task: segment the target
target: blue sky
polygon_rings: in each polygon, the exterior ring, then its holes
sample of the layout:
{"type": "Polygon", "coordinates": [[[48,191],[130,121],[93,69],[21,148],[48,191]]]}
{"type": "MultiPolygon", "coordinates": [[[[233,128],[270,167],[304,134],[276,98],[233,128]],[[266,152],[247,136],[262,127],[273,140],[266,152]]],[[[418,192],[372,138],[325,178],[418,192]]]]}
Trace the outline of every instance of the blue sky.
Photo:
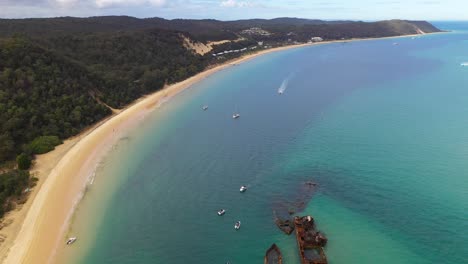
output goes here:
{"type": "Polygon", "coordinates": [[[226,0],[0,0],[0,17],[5,18],[72,16],[82,17],[104,15],[126,15],[138,17],[191,18],[211,18],[223,20],[254,18],[294,17],[325,19],[379,20],[396,18],[403,19],[446,20],[468,20],[468,0],[346,0],[226,0]]]}

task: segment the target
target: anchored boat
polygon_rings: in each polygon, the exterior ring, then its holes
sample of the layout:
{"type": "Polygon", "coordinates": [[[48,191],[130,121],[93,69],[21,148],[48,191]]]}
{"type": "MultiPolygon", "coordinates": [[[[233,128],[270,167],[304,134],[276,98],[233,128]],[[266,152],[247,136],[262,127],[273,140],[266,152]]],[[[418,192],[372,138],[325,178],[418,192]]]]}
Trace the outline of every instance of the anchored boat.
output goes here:
{"type": "Polygon", "coordinates": [[[247,186],[244,186],[244,185],[240,187],[240,192],[242,193],[246,191],[247,190],[247,186]]]}
{"type": "Polygon", "coordinates": [[[238,230],[239,230],[241,225],[241,221],[237,221],[234,226],[235,229],[238,230]]]}
{"type": "Polygon", "coordinates": [[[224,209],[222,209],[217,212],[218,216],[221,216],[225,214],[226,210],[224,209]]]}

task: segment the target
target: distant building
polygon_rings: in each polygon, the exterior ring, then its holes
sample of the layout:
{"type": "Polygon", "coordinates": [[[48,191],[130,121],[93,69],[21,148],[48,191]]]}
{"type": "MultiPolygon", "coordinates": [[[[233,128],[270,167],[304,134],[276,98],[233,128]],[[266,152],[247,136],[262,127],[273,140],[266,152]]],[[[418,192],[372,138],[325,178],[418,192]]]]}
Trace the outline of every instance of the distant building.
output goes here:
{"type": "Polygon", "coordinates": [[[309,40],[311,40],[311,42],[322,42],[323,40],[323,38],[319,37],[313,37],[309,40]]]}
{"type": "Polygon", "coordinates": [[[271,33],[258,27],[252,27],[252,28],[241,31],[241,34],[253,35],[270,36],[271,34],[271,33]]]}

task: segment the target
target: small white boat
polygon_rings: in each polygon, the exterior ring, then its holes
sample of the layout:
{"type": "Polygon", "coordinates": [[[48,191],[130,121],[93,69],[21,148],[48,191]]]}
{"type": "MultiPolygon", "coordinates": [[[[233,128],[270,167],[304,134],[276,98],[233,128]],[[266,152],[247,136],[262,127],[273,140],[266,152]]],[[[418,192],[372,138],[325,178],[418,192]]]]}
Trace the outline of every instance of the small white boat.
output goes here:
{"type": "Polygon", "coordinates": [[[398,45],[400,44],[396,42],[394,43],[392,44],[394,45],[398,45]]]}
{"type": "Polygon", "coordinates": [[[224,209],[222,209],[217,212],[218,216],[221,216],[225,214],[226,210],[224,209]]]}
{"type": "Polygon", "coordinates": [[[237,221],[234,226],[235,229],[238,230],[239,230],[241,225],[241,221],[237,221]]]}
{"type": "Polygon", "coordinates": [[[233,116],[233,119],[236,119],[240,117],[240,114],[238,113],[234,114],[233,114],[232,118],[233,116]]]}
{"type": "Polygon", "coordinates": [[[464,62],[459,65],[463,66],[468,66],[468,62],[464,62]]]}
{"type": "Polygon", "coordinates": [[[73,244],[77,239],[77,237],[71,237],[67,240],[66,244],[69,245],[73,244]]]}
{"type": "Polygon", "coordinates": [[[280,94],[283,94],[284,91],[283,90],[279,90],[278,93],[278,94],[282,95],[280,94]]]}
{"type": "Polygon", "coordinates": [[[202,108],[203,110],[207,110],[208,108],[207,104],[206,106],[205,104],[202,108]]]}
{"type": "Polygon", "coordinates": [[[240,187],[240,192],[242,193],[246,191],[247,190],[247,186],[244,186],[244,185],[240,187]]]}

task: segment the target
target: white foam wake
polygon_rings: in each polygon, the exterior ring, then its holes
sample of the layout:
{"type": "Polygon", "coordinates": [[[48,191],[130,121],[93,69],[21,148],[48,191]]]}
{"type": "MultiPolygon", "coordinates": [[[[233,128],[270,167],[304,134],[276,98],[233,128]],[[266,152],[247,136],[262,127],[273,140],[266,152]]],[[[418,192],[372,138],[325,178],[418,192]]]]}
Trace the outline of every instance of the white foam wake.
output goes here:
{"type": "Polygon", "coordinates": [[[284,79],[282,83],[278,90],[278,93],[283,94],[286,89],[288,85],[289,80],[288,79],[284,79]]]}
{"type": "Polygon", "coordinates": [[[281,85],[278,89],[278,93],[281,94],[283,94],[287,88],[288,86],[289,80],[292,78],[293,74],[291,74],[286,78],[284,79],[281,85]]]}

